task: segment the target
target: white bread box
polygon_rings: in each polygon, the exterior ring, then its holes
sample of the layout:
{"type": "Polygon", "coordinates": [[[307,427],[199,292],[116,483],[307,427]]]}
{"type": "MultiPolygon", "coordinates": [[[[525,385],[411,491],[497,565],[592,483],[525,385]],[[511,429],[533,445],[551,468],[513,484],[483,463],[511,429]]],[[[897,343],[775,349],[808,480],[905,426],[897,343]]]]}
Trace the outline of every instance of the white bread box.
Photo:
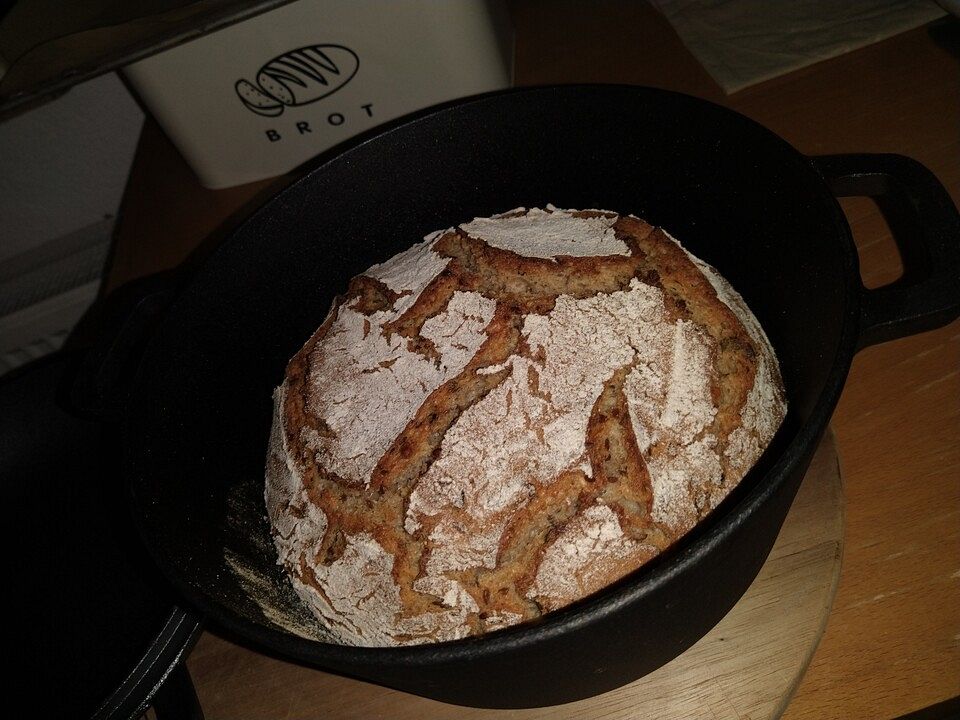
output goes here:
{"type": "Polygon", "coordinates": [[[513,36],[506,10],[498,0],[300,0],[130,65],[123,73],[207,188],[222,188],[283,174],[318,153],[372,127],[412,111],[455,98],[508,87],[512,79],[513,36]]]}

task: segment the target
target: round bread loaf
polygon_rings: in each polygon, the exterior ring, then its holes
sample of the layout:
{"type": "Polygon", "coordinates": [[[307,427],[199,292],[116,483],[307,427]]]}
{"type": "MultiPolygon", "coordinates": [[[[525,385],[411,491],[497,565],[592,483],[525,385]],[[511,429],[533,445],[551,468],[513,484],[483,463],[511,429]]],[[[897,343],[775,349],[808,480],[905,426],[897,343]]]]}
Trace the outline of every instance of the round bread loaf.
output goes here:
{"type": "Polygon", "coordinates": [[[275,396],[275,415],[266,472],[266,502],[280,561],[301,598],[343,644],[382,646],[450,640],[515,624],[578,600],[629,573],[676,541],[719,503],[758,459],[786,414],[778,363],[763,331],[738,294],[710,267],[688,253],[670,236],[637,218],[600,210],[573,211],[548,209],[522,209],[430,234],[424,241],[353,279],[324,322],[290,363],[275,396]]]}

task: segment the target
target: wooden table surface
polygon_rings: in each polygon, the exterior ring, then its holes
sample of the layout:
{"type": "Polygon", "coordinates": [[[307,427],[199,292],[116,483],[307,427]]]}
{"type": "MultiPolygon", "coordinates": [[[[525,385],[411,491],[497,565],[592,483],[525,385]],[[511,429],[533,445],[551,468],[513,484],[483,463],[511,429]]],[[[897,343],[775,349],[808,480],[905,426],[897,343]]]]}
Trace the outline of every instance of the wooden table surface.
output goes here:
{"type": "MultiPolygon", "coordinates": [[[[866,349],[857,355],[832,422],[844,471],[847,515],[845,554],[839,588],[825,635],[785,716],[788,720],[834,718],[890,718],[960,695],[960,321],[944,328],[866,349]]],[[[517,84],[604,82],[643,84],[678,90],[724,104],[764,124],[804,153],[891,152],[912,156],[930,168],[960,205],[960,27],[956,21],[919,29],[725,97],[668,26],[646,3],[594,2],[587,13],[578,2],[515,1],[517,84]]],[[[104,288],[177,264],[199,245],[198,255],[216,244],[250,208],[288,181],[289,177],[221,191],[203,190],[160,130],[149,120],[144,128],[122,209],[104,288]]],[[[886,224],[871,200],[843,200],[857,245],[865,284],[872,288],[895,280],[900,271],[899,257],[886,224]]]]}

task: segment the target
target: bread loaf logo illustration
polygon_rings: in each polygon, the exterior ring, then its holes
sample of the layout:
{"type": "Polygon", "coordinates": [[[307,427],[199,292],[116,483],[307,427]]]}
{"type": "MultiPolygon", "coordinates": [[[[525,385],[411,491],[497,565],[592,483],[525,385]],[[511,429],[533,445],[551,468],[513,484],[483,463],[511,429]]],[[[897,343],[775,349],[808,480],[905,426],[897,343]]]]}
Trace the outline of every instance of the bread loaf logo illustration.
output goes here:
{"type": "Polygon", "coordinates": [[[256,85],[243,78],[237,81],[235,87],[238,97],[248,109],[259,115],[273,117],[281,115],[286,107],[294,107],[313,103],[334,93],[347,84],[355,75],[359,66],[359,59],[356,53],[344,46],[329,44],[307,46],[289,51],[271,60],[261,67],[256,77],[256,85]]]}

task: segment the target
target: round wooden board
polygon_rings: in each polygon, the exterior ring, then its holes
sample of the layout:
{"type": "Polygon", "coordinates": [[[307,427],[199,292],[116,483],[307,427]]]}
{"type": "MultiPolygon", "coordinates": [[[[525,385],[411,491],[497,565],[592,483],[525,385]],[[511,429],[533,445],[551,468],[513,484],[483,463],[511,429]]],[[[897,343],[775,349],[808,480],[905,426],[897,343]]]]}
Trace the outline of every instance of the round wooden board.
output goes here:
{"type": "Polygon", "coordinates": [[[280,661],[247,650],[209,633],[204,634],[187,662],[207,718],[388,718],[392,720],[519,718],[524,720],[602,718],[609,720],[648,717],[666,720],[673,718],[777,718],[784,711],[808,664],[824,630],[839,579],[843,536],[843,505],[841,479],[833,435],[828,431],[816,454],[770,556],[746,594],[712,631],[674,661],[629,685],[589,699],[554,707],[518,710],[491,710],[454,706],[280,661]]]}

